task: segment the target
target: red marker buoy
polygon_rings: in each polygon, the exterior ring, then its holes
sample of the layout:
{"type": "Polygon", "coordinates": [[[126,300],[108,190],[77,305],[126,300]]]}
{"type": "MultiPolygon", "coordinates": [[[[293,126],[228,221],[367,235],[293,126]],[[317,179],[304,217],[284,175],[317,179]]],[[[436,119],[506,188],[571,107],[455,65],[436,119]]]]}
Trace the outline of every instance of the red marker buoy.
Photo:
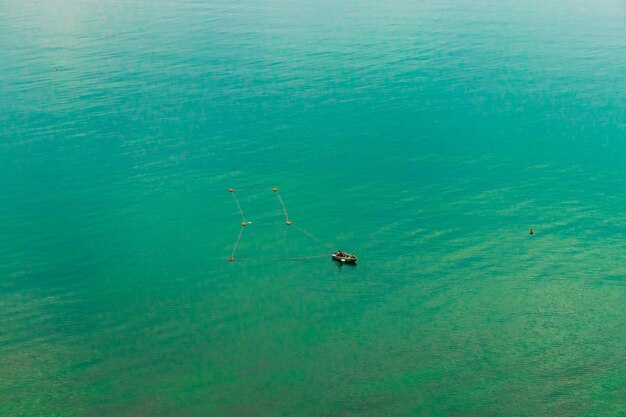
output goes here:
{"type": "Polygon", "coordinates": [[[534,230],[531,228],[529,232],[530,235],[533,235],[534,234],[534,230]]]}
{"type": "Polygon", "coordinates": [[[248,224],[244,221],[244,222],[241,223],[241,226],[244,227],[248,224]]]}
{"type": "Polygon", "coordinates": [[[228,191],[232,193],[234,192],[234,189],[233,188],[229,188],[228,191]]]}

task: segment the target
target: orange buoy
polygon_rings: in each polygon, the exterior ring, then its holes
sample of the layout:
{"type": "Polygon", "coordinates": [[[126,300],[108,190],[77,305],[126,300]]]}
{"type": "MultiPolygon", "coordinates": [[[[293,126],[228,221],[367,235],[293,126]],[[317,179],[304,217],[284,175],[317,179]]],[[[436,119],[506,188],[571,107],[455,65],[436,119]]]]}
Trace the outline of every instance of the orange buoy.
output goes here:
{"type": "Polygon", "coordinates": [[[530,235],[533,235],[534,234],[534,230],[531,228],[529,232],[530,235]]]}
{"type": "Polygon", "coordinates": [[[290,225],[293,223],[291,221],[287,220],[286,223],[286,225],[290,225]]]}
{"type": "Polygon", "coordinates": [[[229,256],[228,261],[233,261],[236,259],[234,257],[230,257],[229,256]]]}
{"type": "Polygon", "coordinates": [[[234,193],[234,189],[233,188],[229,188],[228,191],[232,193],[233,191],[234,193]]]}
{"type": "Polygon", "coordinates": [[[272,190],[273,192],[277,192],[278,190],[278,188],[273,188],[272,190]]]}
{"type": "Polygon", "coordinates": [[[245,221],[241,223],[241,226],[244,227],[247,225],[247,221],[246,223],[245,221]]]}

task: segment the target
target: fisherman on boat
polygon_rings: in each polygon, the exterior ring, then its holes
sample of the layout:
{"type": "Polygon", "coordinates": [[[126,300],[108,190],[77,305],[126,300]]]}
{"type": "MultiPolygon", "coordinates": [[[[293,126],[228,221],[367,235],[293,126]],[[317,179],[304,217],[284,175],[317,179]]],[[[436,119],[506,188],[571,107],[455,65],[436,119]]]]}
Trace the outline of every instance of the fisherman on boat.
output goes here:
{"type": "Polygon", "coordinates": [[[339,250],[332,254],[332,259],[336,261],[341,263],[345,263],[356,264],[357,258],[355,254],[353,253],[350,255],[347,253],[339,250]]]}

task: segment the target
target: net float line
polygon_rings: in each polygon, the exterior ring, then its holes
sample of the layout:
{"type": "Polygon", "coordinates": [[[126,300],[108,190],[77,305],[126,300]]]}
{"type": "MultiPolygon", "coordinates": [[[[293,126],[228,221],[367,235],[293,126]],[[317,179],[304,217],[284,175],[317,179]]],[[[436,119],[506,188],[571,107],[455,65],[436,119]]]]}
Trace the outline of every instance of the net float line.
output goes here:
{"type": "Polygon", "coordinates": [[[237,206],[242,218],[241,227],[240,231],[237,238],[232,251],[229,261],[233,261],[235,258],[235,254],[239,243],[243,233],[244,228],[247,224],[244,213],[238,200],[236,196],[235,191],[233,188],[229,188],[229,190],[228,190],[231,194],[237,206]]]}
{"type": "MultiPolygon", "coordinates": [[[[251,223],[246,221],[244,213],[233,188],[229,188],[228,190],[233,197],[242,218],[241,227],[232,251],[231,256],[227,259],[230,261],[240,260],[259,261],[275,261],[296,260],[300,260],[320,258],[331,256],[331,254],[290,257],[256,257],[236,258],[235,256],[238,245],[242,237],[244,227],[251,223]]],[[[292,223],[290,219],[283,200],[278,191],[278,187],[271,190],[276,194],[284,213],[286,225],[291,225],[292,223]]],[[[327,247],[333,249],[332,245],[325,243],[313,234],[305,229],[295,226],[295,228],[305,235],[313,239],[322,245],[327,247]]]]}
{"type": "Polygon", "coordinates": [[[276,195],[282,207],[285,217],[285,221],[286,225],[291,225],[292,223],[289,219],[288,213],[286,209],[285,205],[279,193],[278,188],[274,187],[272,190],[276,195]]]}
{"type": "Polygon", "coordinates": [[[230,257],[228,260],[230,261],[234,261],[235,259],[235,254],[244,229],[244,227],[242,226],[239,233],[235,243],[230,257]]]}
{"type": "MultiPolygon", "coordinates": [[[[322,245],[327,247],[333,250],[333,245],[324,242],[317,237],[312,233],[308,231],[303,228],[297,226],[293,226],[298,230],[307,236],[313,239],[322,245]]],[[[282,198],[280,195],[278,188],[274,187],[272,190],[276,195],[283,209],[285,216],[285,223],[290,226],[292,223],[288,216],[288,211],[287,213],[286,207],[282,198]]]]}
{"type": "Polygon", "coordinates": [[[328,243],[323,241],[316,236],[312,233],[305,229],[296,225],[295,228],[307,236],[313,239],[322,245],[327,247],[334,250],[334,246],[328,243]]]}
{"type": "Polygon", "coordinates": [[[241,226],[246,226],[247,223],[245,219],[244,213],[238,200],[235,194],[235,190],[233,188],[229,188],[229,190],[228,190],[231,194],[237,206],[242,218],[242,221],[241,226]]]}
{"type": "Polygon", "coordinates": [[[323,255],[302,256],[298,257],[287,257],[265,258],[262,257],[258,258],[251,258],[247,257],[241,258],[236,258],[232,257],[228,259],[232,261],[238,260],[237,261],[241,260],[246,261],[277,261],[300,260],[322,258],[332,256],[332,254],[325,254],[323,255]]]}

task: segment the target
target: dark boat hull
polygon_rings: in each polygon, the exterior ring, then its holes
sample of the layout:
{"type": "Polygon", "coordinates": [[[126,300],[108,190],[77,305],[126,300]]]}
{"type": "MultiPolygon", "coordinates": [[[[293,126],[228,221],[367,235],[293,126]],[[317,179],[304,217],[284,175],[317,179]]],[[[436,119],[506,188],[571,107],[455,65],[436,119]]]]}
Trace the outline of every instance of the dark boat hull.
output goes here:
{"type": "Polygon", "coordinates": [[[346,256],[341,256],[333,254],[332,257],[333,260],[340,263],[352,264],[356,264],[357,259],[356,257],[346,256]]]}

